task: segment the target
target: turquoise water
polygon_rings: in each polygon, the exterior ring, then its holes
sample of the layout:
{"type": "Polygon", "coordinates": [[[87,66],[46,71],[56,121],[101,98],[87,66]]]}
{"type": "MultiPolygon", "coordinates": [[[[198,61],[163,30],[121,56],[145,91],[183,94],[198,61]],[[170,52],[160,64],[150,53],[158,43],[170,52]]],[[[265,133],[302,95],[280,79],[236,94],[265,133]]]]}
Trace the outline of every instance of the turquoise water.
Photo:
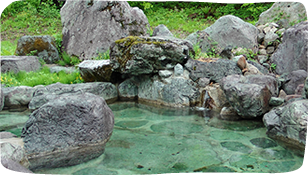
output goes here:
{"type": "Polygon", "coordinates": [[[91,174],[95,175],[102,174],[106,175],[111,174],[155,174],[170,173],[193,172],[266,172],[270,173],[287,172],[295,170],[301,167],[303,161],[303,157],[297,155],[266,136],[266,130],[261,121],[229,121],[221,120],[213,114],[202,112],[197,113],[187,108],[179,109],[150,107],[146,105],[134,103],[117,103],[109,105],[115,116],[115,127],[111,138],[106,146],[105,153],[98,158],[79,165],[69,167],[61,168],[38,170],[34,173],[51,174],[71,174],[76,175],[91,174]]]}

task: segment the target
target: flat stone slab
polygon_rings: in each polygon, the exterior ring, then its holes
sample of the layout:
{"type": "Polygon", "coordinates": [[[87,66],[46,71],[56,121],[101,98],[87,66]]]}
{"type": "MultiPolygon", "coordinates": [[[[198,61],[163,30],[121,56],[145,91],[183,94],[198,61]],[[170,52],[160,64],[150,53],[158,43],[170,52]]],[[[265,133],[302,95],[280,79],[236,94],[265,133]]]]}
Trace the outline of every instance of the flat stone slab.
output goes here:
{"type": "Polygon", "coordinates": [[[19,73],[17,72],[23,71],[30,72],[39,70],[41,67],[41,65],[39,61],[36,56],[1,56],[1,73],[12,72],[19,73]]]}

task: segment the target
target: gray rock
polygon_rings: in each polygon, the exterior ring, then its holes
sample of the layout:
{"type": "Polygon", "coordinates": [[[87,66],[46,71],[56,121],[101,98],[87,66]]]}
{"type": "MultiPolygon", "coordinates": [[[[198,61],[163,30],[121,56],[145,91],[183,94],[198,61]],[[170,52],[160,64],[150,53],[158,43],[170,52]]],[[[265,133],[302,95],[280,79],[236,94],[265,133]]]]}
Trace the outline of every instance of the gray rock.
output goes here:
{"type": "Polygon", "coordinates": [[[303,96],[304,98],[308,99],[308,76],[305,81],[304,89],[303,96]]]}
{"type": "Polygon", "coordinates": [[[4,139],[18,137],[10,132],[0,132],[0,139],[4,139]]]}
{"type": "Polygon", "coordinates": [[[202,31],[196,32],[188,36],[186,39],[190,41],[194,44],[199,43],[201,48],[202,52],[208,52],[211,48],[215,47],[216,51],[217,49],[219,53],[226,47],[231,46],[232,48],[239,47],[250,49],[256,51],[258,44],[257,40],[258,30],[257,28],[249,23],[245,22],[239,18],[231,15],[220,17],[214,24],[202,31]]]}
{"type": "Polygon", "coordinates": [[[29,166],[29,162],[25,153],[25,151],[23,148],[23,143],[21,138],[10,138],[8,139],[1,139],[2,143],[0,143],[1,147],[1,159],[9,159],[21,165],[26,168],[30,167],[29,166]]]}
{"type": "Polygon", "coordinates": [[[269,105],[272,106],[279,106],[283,104],[284,102],[284,98],[272,97],[271,98],[269,102],[269,105]]]}
{"type": "Polygon", "coordinates": [[[137,99],[138,95],[138,89],[139,79],[137,77],[133,77],[129,79],[128,79],[123,82],[118,86],[119,98],[122,99],[129,100],[133,100],[137,99]]]}
{"type": "Polygon", "coordinates": [[[165,25],[161,24],[159,25],[153,30],[153,35],[151,36],[158,36],[169,37],[173,37],[173,35],[165,25]]]}
{"type": "Polygon", "coordinates": [[[0,110],[1,112],[4,106],[4,98],[5,100],[2,88],[0,90],[0,110]]]}
{"type": "Polygon", "coordinates": [[[295,95],[302,95],[304,92],[304,84],[299,84],[295,90],[295,95]]]}
{"type": "Polygon", "coordinates": [[[282,88],[288,95],[295,94],[295,91],[298,85],[303,84],[305,83],[305,79],[306,79],[308,75],[306,71],[304,70],[298,70],[288,73],[284,74],[279,78],[284,79],[284,81],[282,85],[282,88]]]}
{"type": "Polygon", "coordinates": [[[67,1],[60,11],[63,30],[62,29],[63,41],[64,50],[70,55],[78,56],[80,60],[86,60],[97,57],[99,53],[107,52],[112,42],[118,39],[129,36],[146,36],[149,25],[147,18],[144,14],[143,11],[136,7],[134,8],[130,7],[128,3],[123,1],[110,1],[90,0],[88,1],[67,1]]]}
{"type": "Polygon", "coordinates": [[[214,84],[205,88],[205,92],[202,93],[201,106],[202,107],[203,107],[218,111],[222,109],[222,108],[226,106],[230,106],[227,100],[223,90],[220,87],[218,83],[216,83],[214,84]]]}
{"type": "Polygon", "coordinates": [[[189,58],[191,53],[194,55],[193,45],[188,41],[174,38],[148,37],[137,37],[131,36],[116,41],[111,47],[110,56],[110,63],[115,71],[129,76],[134,76],[138,75],[156,73],[160,70],[164,70],[174,66],[179,63],[181,64],[185,64],[189,58]]]}
{"type": "Polygon", "coordinates": [[[263,66],[256,62],[248,60],[247,63],[248,63],[256,67],[258,70],[259,71],[263,74],[265,74],[263,75],[269,74],[269,70],[263,66]]]}
{"type": "Polygon", "coordinates": [[[300,70],[300,69],[308,71],[307,69],[308,65],[307,61],[308,59],[308,46],[303,43],[308,43],[308,23],[307,21],[298,24],[293,27],[292,27],[285,31],[283,39],[283,42],[279,45],[277,50],[275,52],[271,57],[270,59],[272,63],[276,64],[276,67],[275,72],[280,75],[284,73],[288,73],[296,70],[300,70]]]}
{"type": "Polygon", "coordinates": [[[276,40],[280,37],[275,33],[274,32],[270,32],[266,34],[264,40],[264,46],[266,47],[270,45],[276,40]]]}
{"type": "Polygon", "coordinates": [[[260,32],[257,36],[257,40],[259,44],[262,44],[263,40],[264,42],[265,34],[262,32],[260,32]]]}
{"type": "Polygon", "coordinates": [[[161,104],[165,106],[178,107],[190,106],[200,101],[200,94],[197,87],[196,89],[197,84],[189,79],[186,79],[182,77],[175,77],[171,79],[170,83],[165,83],[154,77],[150,78],[145,76],[140,82],[138,89],[138,100],[141,101],[157,104],[161,104]]]}
{"type": "Polygon", "coordinates": [[[85,82],[91,82],[98,81],[109,82],[113,80],[112,77],[112,72],[113,74],[112,67],[110,64],[110,60],[86,60],[82,62],[78,65],[78,66],[80,73],[85,82]]]}
{"type": "Polygon", "coordinates": [[[163,78],[167,78],[171,76],[172,74],[173,76],[173,71],[167,70],[161,70],[157,73],[159,73],[159,76],[163,78]]]}
{"type": "Polygon", "coordinates": [[[186,62],[185,67],[190,73],[190,78],[194,81],[195,81],[200,78],[209,78],[210,80],[211,81],[219,83],[221,79],[229,75],[238,74],[238,75],[242,75],[242,71],[241,70],[234,61],[230,60],[222,59],[218,59],[217,61],[208,63],[209,62],[202,62],[195,60],[189,59],[187,63],[186,62]]]}
{"type": "Polygon", "coordinates": [[[21,71],[31,72],[32,71],[36,71],[40,69],[41,67],[41,65],[37,57],[33,56],[1,56],[1,73],[12,72],[17,73],[21,71]]]}
{"type": "Polygon", "coordinates": [[[305,7],[302,3],[298,2],[275,2],[271,8],[261,14],[257,23],[256,22],[256,26],[262,25],[267,23],[270,21],[272,21],[278,24],[280,28],[287,28],[291,27],[293,23],[297,23],[299,21],[303,21],[307,16],[306,12],[305,7]]]}
{"type": "Polygon", "coordinates": [[[248,78],[241,75],[231,75],[222,79],[220,85],[224,92],[229,103],[237,112],[242,118],[250,119],[259,117],[269,111],[269,101],[271,97],[271,93],[265,84],[252,84],[247,81],[248,78]]]}
{"type": "Polygon", "coordinates": [[[20,56],[24,56],[28,54],[31,54],[32,51],[37,52],[33,54],[39,58],[42,58],[46,63],[50,64],[55,63],[60,60],[60,59],[56,43],[55,42],[53,37],[46,35],[44,36],[22,36],[18,41],[16,51],[15,50],[16,55],[20,56]]]}
{"type": "Polygon", "coordinates": [[[244,81],[244,83],[253,84],[263,85],[267,87],[267,88],[270,92],[272,97],[277,97],[279,94],[278,80],[274,77],[269,75],[261,75],[263,76],[257,75],[249,75],[247,76],[246,77],[246,81],[244,81]]]}
{"type": "Polygon", "coordinates": [[[33,172],[24,167],[18,163],[8,158],[1,158],[1,164],[6,168],[10,170],[11,170],[24,173],[33,173],[33,172]]]}
{"type": "Polygon", "coordinates": [[[203,88],[210,84],[210,79],[203,77],[204,78],[199,78],[198,83],[199,86],[203,88]]]}
{"type": "Polygon", "coordinates": [[[181,64],[177,64],[174,68],[174,75],[177,76],[182,76],[184,72],[184,69],[182,65],[181,64]]]}
{"type": "Polygon", "coordinates": [[[4,102],[4,108],[7,109],[14,109],[23,108],[27,108],[31,100],[36,89],[32,87],[24,86],[16,86],[18,87],[13,87],[3,88],[4,102]]]}
{"type": "Polygon", "coordinates": [[[275,50],[275,47],[273,46],[269,46],[269,48],[268,46],[266,50],[267,54],[273,54],[275,50]]]}
{"type": "Polygon", "coordinates": [[[38,88],[34,93],[33,97],[30,102],[29,105],[29,109],[31,110],[35,110],[37,109],[49,101],[54,99],[61,95],[65,95],[69,96],[72,94],[76,94],[88,92],[99,96],[103,98],[109,103],[110,103],[117,100],[118,96],[117,88],[113,84],[105,82],[96,82],[92,83],[72,84],[64,84],[58,83],[49,85],[42,88],[38,88]]]}
{"type": "Polygon", "coordinates": [[[287,143],[298,147],[302,150],[304,150],[306,142],[307,127],[308,113],[308,100],[298,100],[283,106],[275,108],[269,112],[264,115],[263,121],[267,129],[267,135],[273,138],[281,140],[287,143]]]}
{"type": "Polygon", "coordinates": [[[79,164],[98,157],[104,153],[105,145],[110,138],[113,131],[114,121],[114,116],[104,99],[99,96],[89,93],[83,93],[79,94],[71,94],[70,96],[64,95],[50,101],[42,106],[31,114],[29,119],[23,128],[21,137],[24,139],[24,148],[30,164],[30,169],[34,169],[58,167],[64,167],[79,164]]]}

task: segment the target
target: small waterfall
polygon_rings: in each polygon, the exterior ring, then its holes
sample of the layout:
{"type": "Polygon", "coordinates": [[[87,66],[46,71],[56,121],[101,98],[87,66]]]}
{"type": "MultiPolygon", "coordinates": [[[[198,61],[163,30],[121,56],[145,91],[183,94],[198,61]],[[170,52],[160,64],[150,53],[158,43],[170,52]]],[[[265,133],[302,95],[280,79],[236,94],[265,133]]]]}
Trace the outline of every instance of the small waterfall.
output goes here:
{"type": "Polygon", "coordinates": [[[211,101],[211,98],[206,90],[204,91],[203,91],[202,95],[203,93],[202,106],[201,107],[205,108],[209,108],[210,104],[209,106],[209,102],[211,101]]]}

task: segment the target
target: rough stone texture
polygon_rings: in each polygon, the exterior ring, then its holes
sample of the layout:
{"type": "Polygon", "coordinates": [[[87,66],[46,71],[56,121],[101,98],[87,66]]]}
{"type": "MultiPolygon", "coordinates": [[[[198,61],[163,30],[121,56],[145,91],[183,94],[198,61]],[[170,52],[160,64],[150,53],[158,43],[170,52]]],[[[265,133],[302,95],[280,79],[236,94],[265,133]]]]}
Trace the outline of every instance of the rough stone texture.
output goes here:
{"type": "Polygon", "coordinates": [[[280,75],[284,73],[288,73],[293,71],[302,69],[303,70],[308,71],[307,69],[308,65],[307,61],[308,59],[308,45],[306,44],[308,41],[308,21],[297,24],[284,32],[283,40],[276,51],[271,57],[270,59],[272,63],[276,64],[276,70],[275,68],[276,73],[280,75]]]}
{"type": "Polygon", "coordinates": [[[111,136],[114,124],[114,116],[104,99],[99,96],[89,93],[82,93],[80,94],[74,94],[61,96],[45,104],[31,114],[22,131],[22,137],[24,141],[24,148],[30,164],[30,169],[48,168],[69,166],[79,164],[98,157],[104,152],[105,145],[111,136]]]}
{"type": "Polygon", "coordinates": [[[190,106],[200,101],[200,93],[197,88],[196,89],[197,84],[190,80],[183,77],[174,77],[170,78],[170,82],[168,83],[162,82],[155,76],[151,78],[145,76],[143,77],[138,88],[138,100],[146,102],[165,105],[165,106],[178,107],[190,106]]]}
{"type": "Polygon", "coordinates": [[[238,74],[238,75],[242,75],[242,71],[241,70],[234,61],[230,60],[222,59],[218,59],[217,61],[213,62],[203,62],[196,60],[189,59],[187,63],[186,62],[185,67],[190,73],[190,78],[194,81],[195,81],[199,78],[208,78],[211,80],[209,81],[217,82],[219,83],[221,79],[229,75],[238,74]]]}
{"type": "Polygon", "coordinates": [[[163,78],[167,78],[171,76],[172,74],[173,76],[173,71],[167,70],[161,70],[157,73],[159,73],[159,76],[163,78]]]}
{"type": "Polygon", "coordinates": [[[1,73],[12,72],[17,73],[21,71],[27,71],[25,72],[35,71],[39,70],[41,67],[41,65],[37,57],[33,56],[1,56],[1,73]]]}
{"type": "Polygon", "coordinates": [[[229,106],[229,104],[227,100],[223,90],[220,87],[218,83],[208,86],[204,89],[207,91],[203,93],[203,100],[202,98],[201,103],[202,107],[204,107],[215,110],[221,110],[223,107],[228,106],[229,106]]]}
{"type": "Polygon", "coordinates": [[[303,96],[304,98],[308,99],[308,76],[305,81],[304,89],[303,96]]]}
{"type": "Polygon", "coordinates": [[[173,35],[165,25],[161,24],[157,26],[153,31],[152,37],[153,36],[158,36],[169,37],[173,37],[173,35]]]}
{"type": "Polygon", "coordinates": [[[284,79],[284,81],[282,85],[282,89],[286,92],[287,95],[295,94],[295,91],[298,86],[298,85],[303,84],[305,83],[305,79],[306,79],[308,74],[307,73],[305,70],[298,70],[288,73],[284,74],[279,78],[284,79]]]}
{"type": "Polygon", "coordinates": [[[38,57],[38,58],[42,58],[46,63],[50,64],[55,63],[60,60],[60,59],[56,43],[55,42],[53,37],[46,35],[44,36],[23,36],[18,40],[17,47],[15,53],[16,55],[20,56],[24,56],[28,54],[31,54],[31,51],[37,51],[34,55],[38,57]]]}
{"type": "Polygon", "coordinates": [[[4,139],[18,137],[16,135],[11,133],[12,132],[0,132],[0,139],[4,139]]]}
{"type": "Polygon", "coordinates": [[[7,109],[14,109],[23,108],[27,108],[31,100],[36,89],[36,88],[25,86],[18,86],[16,87],[11,87],[3,88],[4,102],[4,108],[7,109]]]}
{"type": "Polygon", "coordinates": [[[208,85],[210,84],[210,79],[208,78],[202,77],[204,78],[199,78],[198,83],[199,86],[203,88],[204,88],[208,85]]]}
{"type": "Polygon", "coordinates": [[[295,93],[293,94],[298,95],[302,95],[304,92],[304,84],[299,84],[295,90],[295,93]]]}
{"type": "Polygon", "coordinates": [[[275,77],[268,75],[261,75],[263,76],[257,75],[250,75],[245,77],[248,79],[244,82],[250,84],[255,84],[262,85],[266,86],[269,90],[271,94],[271,96],[276,97],[279,95],[278,81],[275,77]]]}
{"type": "Polygon", "coordinates": [[[4,98],[5,100],[2,88],[0,90],[0,110],[1,112],[4,106],[4,98]]]}
{"type": "Polygon", "coordinates": [[[305,149],[307,129],[308,111],[308,100],[298,100],[287,104],[281,107],[277,107],[264,115],[263,120],[264,123],[267,128],[267,134],[271,137],[282,140],[292,145],[297,146],[302,149],[305,149]]]}
{"type": "Polygon", "coordinates": [[[23,143],[21,138],[13,138],[3,139],[1,138],[1,159],[9,159],[21,165],[26,168],[30,167],[29,166],[29,162],[26,156],[25,152],[23,148],[23,143]]]}
{"type": "Polygon", "coordinates": [[[258,63],[253,61],[247,60],[247,63],[252,65],[256,67],[258,70],[260,72],[265,75],[268,74],[269,74],[269,70],[263,66],[258,63]]]}
{"type": "Polygon", "coordinates": [[[129,79],[128,79],[123,82],[118,86],[119,98],[123,100],[133,100],[137,99],[138,95],[138,89],[139,79],[137,77],[133,77],[129,79]]]}
{"type": "Polygon", "coordinates": [[[110,57],[110,63],[115,71],[124,74],[132,76],[140,75],[145,74],[156,73],[161,70],[172,68],[178,63],[185,64],[189,58],[191,53],[194,55],[193,45],[188,41],[174,38],[150,37],[134,37],[130,36],[123,39],[118,40],[111,46],[110,57]]]}
{"type": "Polygon", "coordinates": [[[58,83],[49,85],[42,88],[37,89],[34,93],[33,97],[30,102],[29,105],[29,109],[31,110],[35,110],[37,109],[49,101],[54,99],[61,95],[65,94],[65,95],[69,96],[72,94],[76,94],[88,92],[99,96],[103,98],[108,102],[112,102],[116,100],[117,100],[118,96],[117,88],[113,84],[105,82],[96,82],[92,83],[72,84],[64,84],[58,83]]]}
{"type": "Polygon", "coordinates": [[[70,55],[74,55],[78,57],[82,60],[94,58],[98,56],[98,53],[106,52],[109,48],[112,42],[118,39],[129,36],[143,36],[147,35],[147,29],[149,25],[147,18],[144,14],[143,11],[136,7],[134,8],[130,7],[128,3],[123,1],[108,1],[90,0],[88,1],[67,1],[60,11],[63,30],[62,29],[63,39],[63,45],[66,52],[70,55]]]}
{"type": "Polygon", "coordinates": [[[258,29],[254,26],[249,23],[245,22],[239,18],[231,15],[227,15],[220,18],[212,25],[204,30],[189,35],[186,39],[191,41],[194,44],[200,43],[200,45],[202,52],[206,52],[210,49],[215,46],[217,51],[221,52],[225,47],[231,46],[232,48],[239,47],[250,49],[256,51],[258,45],[257,41],[258,29]],[[217,45],[212,43],[217,42],[217,45]]]}
{"type": "Polygon", "coordinates": [[[33,173],[33,172],[24,167],[18,163],[12,160],[13,159],[5,158],[1,158],[1,164],[6,168],[10,170],[11,170],[24,173],[33,173]]]}
{"type": "Polygon", "coordinates": [[[302,3],[298,2],[275,2],[271,8],[261,14],[257,23],[256,22],[256,26],[262,25],[267,23],[271,21],[276,23],[278,24],[280,28],[290,28],[292,23],[296,23],[299,21],[303,21],[307,15],[305,8],[305,7],[302,3]]]}
{"type": "Polygon", "coordinates": [[[284,102],[284,98],[272,97],[271,98],[269,102],[269,105],[272,106],[279,106],[283,104],[284,102]]]}
{"type": "Polygon", "coordinates": [[[80,73],[85,82],[91,82],[98,81],[109,82],[112,80],[112,76],[113,70],[112,72],[112,67],[110,64],[110,60],[85,60],[78,65],[80,73]]]}
{"type": "Polygon", "coordinates": [[[271,93],[267,86],[263,84],[257,84],[253,83],[253,84],[249,82],[249,77],[245,77],[240,75],[231,75],[222,79],[220,85],[224,92],[229,103],[237,112],[242,118],[254,118],[262,116],[265,113],[269,111],[269,101],[271,97],[271,93]]]}
{"type": "MultiPolygon", "coordinates": [[[[270,32],[266,34],[264,40],[264,46],[267,47],[268,47],[270,43],[275,41],[275,40],[279,38],[278,34],[277,34],[273,32],[270,32]]],[[[267,53],[269,54],[271,53],[268,53],[268,49],[270,48],[267,48],[267,53]]]]}
{"type": "Polygon", "coordinates": [[[184,69],[182,65],[181,64],[177,64],[174,68],[174,76],[182,76],[184,72],[184,69]]]}

